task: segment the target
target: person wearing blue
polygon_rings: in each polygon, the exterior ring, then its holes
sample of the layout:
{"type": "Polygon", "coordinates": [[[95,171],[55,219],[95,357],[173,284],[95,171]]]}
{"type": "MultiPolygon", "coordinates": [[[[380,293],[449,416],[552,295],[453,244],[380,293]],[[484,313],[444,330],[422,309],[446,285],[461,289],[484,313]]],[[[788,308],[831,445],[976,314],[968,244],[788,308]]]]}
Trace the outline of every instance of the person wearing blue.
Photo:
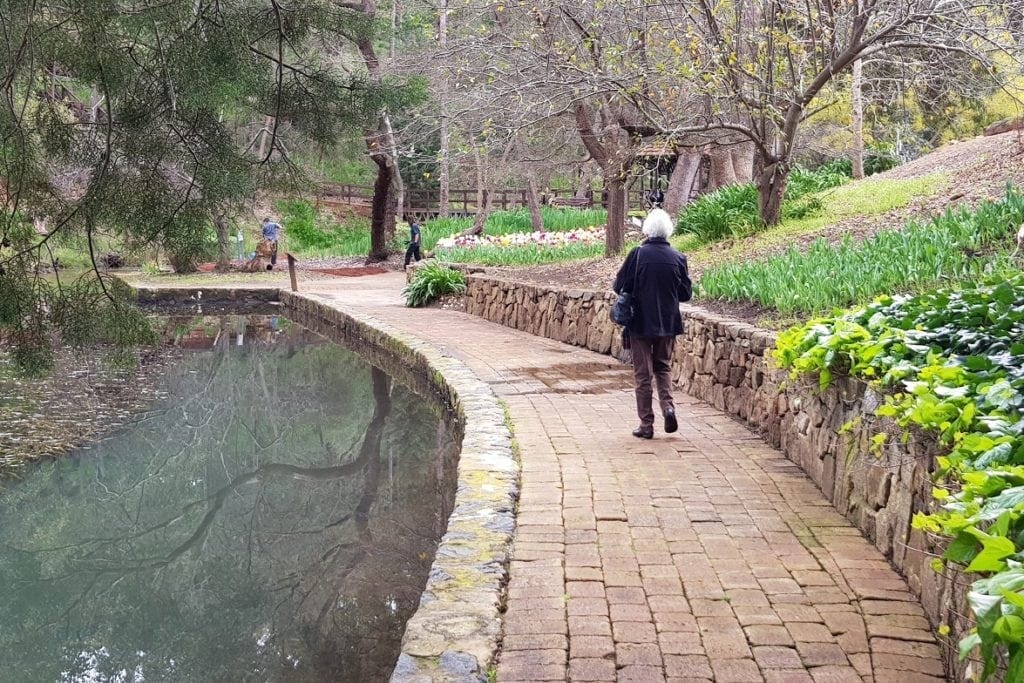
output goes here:
{"type": "Polygon", "coordinates": [[[422,258],[420,249],[421,237],[421,228],[414,219],[410,224],[410,239],[405,256],[404,268],[408,266],[414,257],[417,262],[422,258]]]}
{"type": "Polygon", "coordinates": [[[652,406],[652,375],[656,385],[666,433],[676,432],[678,426],[672,394],[672,380],[671,365],[676,337],[683,332],[683,322],[678,303],[689,301],[692,295],[692,284],[688,274],[687,258],[667,242],[674,229],[672,218],[663,209],[652,209],[644,221],[642,229],[647,238],[642,245],[631,251],[617,274],[613,287],[617,294],[626,291],[633,295],[633,318],[627,327],[634,371],[636,403],[640,426],[631,433],[638,438],[649,439],[653,437],[655,416],[652,406]]]}
{"type": "Polygon", "coordinates": [[[276,263],[278,249],[278,245],[281,226],[267,217],[263,220],[262,229],[262,235],[264,240],[271,243],[272,247],[270,257],[270,264],[267,265],[267,270],[271,270],[276,263]]]}
{"type": "Polygon", "coordinates": [[[244,238],[244,233],[242,225],[238,224],[236,232],[236,256],[239,263],[243,263],[245,261],[244,238]]]}

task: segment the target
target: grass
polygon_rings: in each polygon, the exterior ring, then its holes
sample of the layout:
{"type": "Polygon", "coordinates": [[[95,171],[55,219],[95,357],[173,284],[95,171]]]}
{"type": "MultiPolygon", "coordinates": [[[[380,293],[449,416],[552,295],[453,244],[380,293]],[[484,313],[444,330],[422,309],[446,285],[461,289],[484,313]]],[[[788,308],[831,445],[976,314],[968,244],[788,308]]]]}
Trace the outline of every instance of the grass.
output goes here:
{"type": "MultiPolygon", "coordinates": [[[[309,257],[334,257],[363,256],[369,253],[370,243],[369,219],[354,217],[339,221],[329,214],[318,212],[306,200],[287,200],[278,203],[277,208],[281,214],[287,246],[294,254],[309,257]]],[[[585,227],[604,225],[607,213],[600,209],[579,210],[542,207],[541,211],[546,231],[559,232],[585,227]]],[[[433,249],[439,240],[464,231],[472,226],[473,218],[438,218],[421,223],[421,247],[428,251],[433,249]]],[[[528,209],[510,210],[493,212],[485,225],[485,235],[501,235],[532,231],[528,209]]],[[[404,250],[408,239],[408,225],[400,222],[391,248],[396,251],[404,250]]],[[[460,253],[457,257],[447,259],[462,262],[476,262],[469,253],[460,253]]]]}
{"type": "MultiPolygon", "coordinates": [[[[821,195],[823,210],[815,215],[799,219],[791,218],[759,234],[752,240],[737,242],[726,249],[715,249],[716,261],[746,258],[749,253],[761,247],[778,245],[787,242],[792,238],[815,233],[825,227],[856,216],[873,216],[906,206],[915,198],[929,197],[938,193],[945,187],[948,177],[947,173],[936,173],[925,176],[906,180],[877,178],[840,186],[821,195]]],[[[691,235],[680,234],[672,238],[673,245],[680,250],[691,254],[691,259],[696,261],[705,260],[712,250],[703,247],[702,242],[691,235]]]]}
{"type": "Polygon", "coordinates": [[[470,263],[488,266],[529,266],[591,258],[603,255],[605,251],[605,244],[569,244],[555,247],[532,244],[513,247],[504,247],[493,245],[482,245],[472,248],[456,248],[444,251],[438,255],[445,261],[453,263],[470,263]]]}
{"type": "Polygon", "coordinates": [[[764,261],[721,265],[707,270],[701,276],[699,287],[702,296],[735,301],[752,301],[781,313],[817,313],[868,301],[879,294],[916,291],[946,281],[967,281],[1014,267],[1006,252],[998,247],[1010,242],[1014,230],[1024,219],[1024,195],[1009,188],[1003,201],[981,203],[974,211],[969,208],[951,211],[926,223],[910,222],[901,230],[887,230],[859,243],[848,236],[836,245],[819,238],[804,253],[792,247],[784,253],[764,261]]]}
{"type": "Polygon", "coordinates": [[[204,286],[225,287],[240,284],[255,286],[278,286],[288,282],[288,276],[287,265],[279,262],[274,271],[244,272],[233,271],[228,274],[212,273],[195,273],[180,275],[168,272],[153,274],[138,272],[116,273],[119,278],[134,286],[140,285],[177,286],[204,286]]]}

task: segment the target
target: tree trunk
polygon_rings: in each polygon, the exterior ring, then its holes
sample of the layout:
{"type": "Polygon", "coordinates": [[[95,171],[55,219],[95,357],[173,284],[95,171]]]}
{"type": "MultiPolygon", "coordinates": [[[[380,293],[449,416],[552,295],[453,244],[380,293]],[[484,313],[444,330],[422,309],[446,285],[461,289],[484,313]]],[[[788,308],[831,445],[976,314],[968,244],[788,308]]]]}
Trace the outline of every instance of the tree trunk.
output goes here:
{"type": "Polygon", "coordinates": [[[620,254],[624,245],[624,229],[626,217],[625,188],[625,175],[621,169],[617,169],[611,173],[607,174],[606,188],[608,193],[606,233],[606,257],[614,257],[620,254]]]}
{"type": "Polygon", "coordinates": [[[385,139],[392,165],[392,176],[394,185],[395,209],[389,216],[385,225],[386,237],[389,241],[394,235],[399,212],[404,212],[404,184],[399,165],[396,139],[389,115],[385,112],[382,117],[385,135],[385,139]]]}
{"type": "Polygon", "coordinates": [[[476,179],[476,208],[473,225],[461,234],[466,235],[478,235],[482,233],[488,216],[490,212],[491,194],[488,190],[487,179],[488,175],[485,168],[483,158],[478,147],[474,147],[474,159],[476,179]]]}
{"type": "Polygon", "coordinates": [[[479,193],[482,197],[476,212],[473,225],[461,234],[465,235],[479,235],[483,233],[488,218],[492,210],[492,193],[486,188],[479,193]]]}
{"type": "Polygon", "coordinates": [[[753,172],[755,152],[755,147],[752,141],[747,140],[731,146],[730,153],[736,183],[748,183],[754,180],[753,172]]]}
{"type": "Polygon", "coordinates": [[[527,173],[527,177],[528,189],[527,196],[532,229],[536,232],[544,230],[543,219],[537,189],[536,177],[534,172],[531,168],[527,173]]]}
{"type": "Polygon", "coordinates": [[[788,178],[788,165],[778,160],[764,160],[764,169],[758,179],[759,209],[761,219],[763,226],[768,227],[780,224],[782,203],[788,178]]]}
{"type": "Polygon", "coordinates": [[[586,163],[581,166],[580,173],[579,184],[574,194],[574,198],[579,199],[587,199],[592,189],[593,170],[591,164],[586,163]]]}
{"type": "Polygon", "coordinates": [[[264,123],[258,134],[260,140],[257,155],[261,162],[267,158],[267,142],[269,141],[273,123],[273,117],[268,114],[265,118],[264,123]]]}
{"type": "MultiPolygon", "coordinates": [[[[442,70],[438,97],[439,101],[439,134],[440,138],[438,179],[439,183],[439,217],[448,217],[450,213],[450,162],[449,139],[449,124],[447,112],[447,100],[448,82],[446,76],[442,70]]],[[[443,52],[447,47],[447,22],[448,0],[440,0],[438,27],[438,35],[439,47],[443,52]]]]}
{"type": "Polygon", "coordinates": [[[387,238],[387,228],[388,216],[394,216],[395,202],[393,175],[393,167],[389,155],[382,152],[371,154],[371,158],[377,166],[377,176],[375,180],[371,219],[371,241],[370,252],[367,258],[367,263],[385,261],[388,257],[387,238]]]}
{"type": "Polygon", "coordinates": [[[216,266],[217,271],[222,272],[229,270],[231,257],[230,248],[230,228],[227,217],[222,211],[216,215],[214,222],[218,245],[218,260],[216,266]]]}
{"type": "Polygon", "coordinates": [[[680,153],[670,178],[664,202],[664,209],[671,216],[675,217],[683,206],[689,203],[700,166],[702,156],[699,151],[691,150],[685,150],[680,153]]]}
{"type": "Polygon", "coordinates": [[[729,148],[716,144],[711,147],[709,154],[711,161],[711,169],[709,181],[709,190],[713,190],[730,185],[735,184],[736,180],[736,176],[729,148]]]}
{"type": "Polygon", "coordinates": [[[854,179],[862,179],[864,175],[864,149],[863,126],[863,112],[864,108],[862,87],[863,85],[862,60],[853,61],[851,90],[852,110],[852,174],[854,179]]]}

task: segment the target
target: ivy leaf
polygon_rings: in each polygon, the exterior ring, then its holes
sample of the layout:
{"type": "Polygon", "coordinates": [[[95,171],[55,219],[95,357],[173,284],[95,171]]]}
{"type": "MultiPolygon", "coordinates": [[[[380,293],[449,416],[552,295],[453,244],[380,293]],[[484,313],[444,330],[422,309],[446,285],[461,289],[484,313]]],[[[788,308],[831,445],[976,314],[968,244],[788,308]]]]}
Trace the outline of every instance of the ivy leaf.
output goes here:
{"type": "MultiPolygon", "coordinates": [[[[997,619],[993,627],[993,633],[1005,642],[1012,643],[1024,643],[1024,619],[1016,615],[1005,615],[997,619]]],[[[1009,677],[1007,680],[1016,680],[1009,677]]]]}
{"type": "Polygon", "coordinates": [[[968,658],[974,649],[981,645],[981,636],[976,632],[972,632],[960,640],[959,645],[959,656],[962,661],[968,658]]]}
{"type": "Polygon", "coordinates": [[[1016,551],[1013,542],[1008,538],[989,535],[976,529],[967,529],[968,533],[972,533],[982,544],[982,550],[968,566],[965,570],[968,573],[997,572],[1005,568],[1005,558],[1012,556],[1016,551]]]}
{"type": "Polygon", "coordinates": [[[1000,593],[1005,600],[1012,605],[1018,608],[1024,609],[1024,593],[1007,590],[1002,590],[1000,593]]]}
{"type": "Polygon", "coordinates": [[[959,564],[966,565],[970,563],[978,553],[977,542],[971,535],[961,531],[957,536],[949,545],[943,555],[944,558],[959,564]]]}
{"type": "Polygon", "coordinates": [[[1009,681],[1019,681],[1024,680],[1024,650],[1018,649],[1011,657],[1007,667],[1006,675],[1004,680],[1009,681]]]}

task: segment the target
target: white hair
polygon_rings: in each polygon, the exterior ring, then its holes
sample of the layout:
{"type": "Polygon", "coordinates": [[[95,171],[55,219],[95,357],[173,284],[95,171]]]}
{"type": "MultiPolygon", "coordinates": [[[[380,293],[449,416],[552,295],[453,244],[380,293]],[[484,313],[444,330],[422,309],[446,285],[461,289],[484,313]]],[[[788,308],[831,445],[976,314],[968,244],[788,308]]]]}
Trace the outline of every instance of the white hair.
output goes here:
{"type": "Polygon", "coordinates": [[[648,214],[643,223],[642,232],[649,238],[667,238],[671,236],[674,230],[674,224],[668,213],[662,209],[658,208],[654,208],[648,214]]]}

